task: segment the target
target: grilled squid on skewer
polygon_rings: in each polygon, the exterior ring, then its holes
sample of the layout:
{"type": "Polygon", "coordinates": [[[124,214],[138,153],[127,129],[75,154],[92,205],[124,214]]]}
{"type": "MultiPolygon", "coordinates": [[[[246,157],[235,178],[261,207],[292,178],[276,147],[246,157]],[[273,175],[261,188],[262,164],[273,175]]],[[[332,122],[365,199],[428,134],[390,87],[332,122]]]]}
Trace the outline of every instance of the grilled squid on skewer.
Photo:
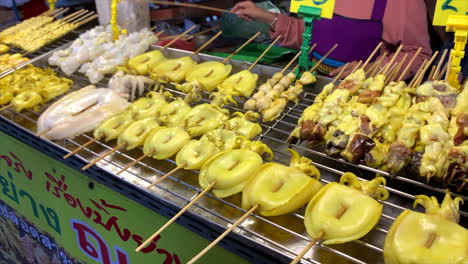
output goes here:
{"type": "Polygon", "coordinates": [[[265,216],[276,216],[285,214],[296,210],[304,205],[320,190],[322,186],[319,181],[320,175],[319,171],[311,164],[312,161],[304,157],[300,157],[298,153],[290,149],[292,156],[290,166],[286,166],[276,163],[266,163],[256,170],[253,177],[248,182],[243,191],[242,200],[242,207],[246,210],[256,205],[260,205],[259,213],[265,216]]]}
{"type": "Polygon", "coordinates": [[[386,264],[432,263],[465,263],[468,258],[468,231],[458,224],[460,218],[459,211],[459,204],[464,202],[461,198],[452,199],[448,190],[443,201],[440,206],[436,197],[429,197],[425,195],[417,195],[414,204],[414,208],[419,204],[426,208],[426,213],[421,213],[409,210],[406,210],[395,220],[387,234],[384,245],[384,259],[386,264]]]}
{"type": "Polygon", "coordinates": [[[130,70],[135,72],[139,75],[147,75],[154,68],[159,64],[164,62],[166,59],[165,57],[160,50],[154,50],[136,56],[132,58],[128,61],[127,66],[130,70]]]}
{"type": "Polygon", "coordinates": [[[351,173],[345,173],[341,178],[339,183],[329,183],[318,192],[312,199],[306,209],[304,222],[308,233],[310,237],[315,238],[320,237],[320,233],[322,234],[323,244],[339,244],[355,240],[360,238],[367,234],[377,223],[380,218],[383,206],[376,200],[386,200],[389,195],[388,191],[384,188],[385,184],[385,179],[380,176],[369,182],[359,181],[355,175],[351,173]],[[338,212],[342,212],[338,219],[336,216],[338,212]]]}
{"type": "Polygon", "coordinates": [[[162,108],[159,113],[159,119],[164,125],[169,127],[176,126],[183,126],[183,122],[185,118],[185,116],[193,109],[181,98],[176,98],[175,100],[168,104],[163,107],[162,108]]]}
{"type": "Polygon", "coordinates": [[[201,136],[207,132],[220,126],[224,121],[228,119],[226,111],[222,109],[215,105],[207,104],[201,104],[203,105],[198,105],[192,108],[190,112],[186,114],[184,122],[184,126],[185,130],[189,133],[191,137],[201,136]]]}
{"type": "Polygon", "coordinates": [[[157,81],[161,83],[166,83],[170,82],[175,83],[179,83],[185,80],[187,74],[197,63],[189,56],[179,58],[166,60],[160,63],[155,67],[150,69],[149,73],[152,79],[157,81]]]}
{"type": "Polygon", "coordinates": [[[157,127],[152,129],[152,130],[146,138],[144,144],[143,153],[153,158],[159,160],[165,159],[170,157],[176,154],[186,144],[190,141],[190,135],[181,128],[177,127],[157,127]]]}
{"type": "Polygon", "coordinates": [[[159,127],[159,123],[157,122],[156,118],[149,117],[144,119],[139,120],[132,123],[127,127],[125,129],[118,137],[118,142],[117,140],[118,145],[126,144],[125,145],[126,150],[130,150],[138,147],[142,145],[146,139],[146,137],[150,134],[152,130],[159,127]]]}

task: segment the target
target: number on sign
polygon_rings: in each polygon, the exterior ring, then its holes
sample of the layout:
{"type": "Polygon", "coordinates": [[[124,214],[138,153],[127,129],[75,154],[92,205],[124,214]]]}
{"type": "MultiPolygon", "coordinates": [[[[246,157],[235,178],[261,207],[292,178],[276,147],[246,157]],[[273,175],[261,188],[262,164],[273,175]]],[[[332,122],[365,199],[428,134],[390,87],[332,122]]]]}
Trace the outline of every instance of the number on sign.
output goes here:
{"type": "Polygon", "coordinates": [[[326,3],[328,0],[313,0],[313,3],[317,5],[321,5],[326,3]]]}
{"type": "Polygon", "coordinates": [[[447,0],[443,3],[442,8],[442,10],[452,10],[456,12],[458,12],[458,9],[455,7],[451,5],[451,2],[454,0],[447,0]]]}

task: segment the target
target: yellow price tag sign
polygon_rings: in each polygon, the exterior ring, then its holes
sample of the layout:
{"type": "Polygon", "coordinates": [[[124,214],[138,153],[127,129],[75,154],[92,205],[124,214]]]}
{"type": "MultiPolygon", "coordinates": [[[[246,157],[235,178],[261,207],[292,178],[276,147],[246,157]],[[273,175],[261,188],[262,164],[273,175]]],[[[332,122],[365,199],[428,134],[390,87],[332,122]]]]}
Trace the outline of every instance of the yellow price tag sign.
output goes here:
{"type": "Polygon", "coordinates": [[[307,6],[320,8],[322,9],[321,13],[321,17],[331,19],[333,16],[335,4],[335,0],[292,0],[291,3],[290,8],[290,12],[297,13],[298,11],[300,6],[307,6]]]}
{"type": "Polygon", "coordinates": [[[468,15],[468,0],[437,0],[437,1],[434,18],[433,23],[433,25],[440,26],[444,26],[447,24],[448,18],[451,15],[468,15]]]}

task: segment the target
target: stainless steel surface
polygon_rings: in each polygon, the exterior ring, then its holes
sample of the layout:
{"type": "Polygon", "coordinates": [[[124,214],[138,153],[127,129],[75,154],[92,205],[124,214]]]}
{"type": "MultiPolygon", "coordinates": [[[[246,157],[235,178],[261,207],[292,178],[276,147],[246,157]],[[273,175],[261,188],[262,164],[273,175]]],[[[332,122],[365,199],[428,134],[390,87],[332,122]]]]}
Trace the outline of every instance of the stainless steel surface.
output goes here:
{"type": "MultiPolygon", "coordinates": [[[[403,210],[411,208],[416,194],[437,195],[440,199],[444,190],[413,180],[398,176],[388,180],[390,198],[383,202],[384,206],[382,217],[376,227],[367,235],[361,239],[346,244],[329,246],[323,245],[315,245],[303,259],[302,263],[383,263],[383,242],[388,229],[394,220],[403,210]]],[[[341,174],[346,171],[352,171],[365,180],[374,178],[376,171],[388,177],[388,174],[365,166],[350,164],[341,160],[328,157],[318,150],[312,150],[303,145],[288,145],[284,142],[295,125],[303,110],[312,103],[315,95],[329,79],[320,77],[315,86],[304,93],[299,103],[289,105],[278,120],[268,123],[262,123],[263,132],[258,138],[271,147],[274,151],[276,162],[288,164],[290,156],[286,148],[291,147],[304,155],[313,159],[320,170],[323,183],[338,181],[341,174]]],[[[265,217],[258,215],[250,216],[234,231],[244,237],[281,254],[294,258],[310,240],[305,231],[303,223],[303,209],[298,212],[278,217],[265,217]]],[[[198,184],[196,171],[180,171],[150,190],[151,193],[179,207],[183,207],[201,191],[198,184]]],[[[240,195],[221,200],[209,193],[190,209],[190,211],[206,219],[223,227],[229,226],[245,212],[240,207],[240,195]]],[[[145,186],[155,179],[176,167],[174,159],[158,161],[147,158],[118,176],[140,187],[141,192],[146,192],[145,186]]],[[[127,164],[142,155],[141,148],[130,151],[118,151],[97,164],[111,173],[116,173],[127,164]]],[[[28,110],[18,113],[8,110],[2,112],[0,116],[11,120],[20,126],[35,132],[37,117],[56,99],[43,106],[37,111],[28,110]]],[[[89,161],[112,148],[116,145],[115,141],[94,143],[77,154],[82,160],[89,161]]],[[[71,140],[66,140],[53,143],[65,149],[72,150],[91,139],[91,134],[85,134],[71,140]]],[[[258,65],[252,70],[260,75],[259,84],[279,69],[258,65]]],[[[72,91],[90,84],[87,78],[79,73],[69,77],[75,81],[72,91]]],[[[180,57],[191,53],[169,48],[165,53],[167,57],[180,57]]],[[[47,66],[48,54],[31,61],[35,66],[47,66]]],[[[250,63],[233,61],[234,72],[247,68],[250,63]]],[[[201,61],[223,59],[202,54],[195,58],[201,61]]],[[[239,99],[239,106],[227,106],[232,112],[241,110],[244,99],[239,99]]],[[[463,210],[460,223],[467,223],[467,213],[463,210]]],[[[177,96],[185,95],[169,87],[165,88],[177,96]]],[[[200,103],[209,102],[208,97],[206,93],[200,103]]],[[[106,86],[107,78],[97,86],[106,86]]],[[[154,231],[160,227],[154,226],[154,231]]]]}

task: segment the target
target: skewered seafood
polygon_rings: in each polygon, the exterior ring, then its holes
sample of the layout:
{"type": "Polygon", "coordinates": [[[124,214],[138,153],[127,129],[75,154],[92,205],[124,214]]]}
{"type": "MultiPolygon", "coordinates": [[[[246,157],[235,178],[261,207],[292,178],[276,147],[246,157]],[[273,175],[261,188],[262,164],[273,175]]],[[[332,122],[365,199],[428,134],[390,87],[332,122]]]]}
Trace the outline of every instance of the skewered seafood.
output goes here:
{"type": "Polygon", "coordinates": [[[258,118],[258,113],[251,112],[247,112],[244,114],[240,112],[235,112],[232,118],[227,121],[223,126],[227,129],[233,131],[237,134],[243,136],[248,139],[252,139],[263,131],[261,127],[258,123],[251,122],[250,120],[254,120],[258,118]]]}
{"type": "Polygon", "coordinates": [[[9,48],[7,45],[1,44],[0,45],[0,54],[8,52],[9,48]]]}
{"type": "Polygon", "coordinates": [[[306,227],[307,233],[313,238],[321,237],[324,239],[323,244],[334,244],[343,243],[358,239],[365,235],[373,228],[380,218],[383,206],[374,199],[385,200],[389,197],[388,191],[384,188],[385,182],[384,178],[378,177],[371,181],[367,182],[359,181],[355,175],[351,173],[345,173],[341,178],[339,183],[329,183],[318,192],[312,199],[306,209],[304,222],[306,227]],[[337,217],[338,212],[341,212],[340,217],[337,217]]]}
{"type": "Polygon", "coordinates": [[[109,82],[109,88],[118,90],[123,92],[129,95],[129,100],[132,101],[137,97],[135,96],[140,96],[144,93],[145,85],[152,85],[155,83],[152,80],[143,76],[134,75],[126,74],[122,71],[118,71],[117,73],[113,75],[109,82]]]}
{"type": "Polygon", "coordinates": [[[169,127],[180,125],[181,125],[182,127],[185,116],[190,112],[192,108],[181,98],[176,98],[175,100],[168,104],[160,110],[159,117],[160,122],[169,127]]]}
{"type": "Polygon", "coordinates": [[[122,133],[133,121],[131,114],[128,112],[124,112],[109,118],[103,122],[95,129],[92,136],[96,139],[104,138],[105,141],[109,141],[118,138],[122,133]]]}
{"type": "Polygon", "coordinates": [[[395,220],[387,234],[384,245],[384,259],[386,264],[427,263],[465,263],[468,258],[468,231],[458,224],[460,218],[459,211],[459,204],[464,202],[461,198],[452,199],[449,192],[447,191],[441,206],[435,197],[430,197],[423,195],[417,195],[414,204],[414,208],[420,203],[426,210],[426,214],[422,213],[406,210],[395,220]]]}
{"type": "Polygon", "coordinates": [[[218,197],[223,198],[233,195],[242,191],[246,185],[248,180],[254,175],[252,172],[259,168],[262,164],[262,159],[259,154],[249,150],[239,149],[235,150],[227,150],[216,155],[206,162],[201,169],[199,177],[199,183],[201,187],[205,189],[214,182],[216,182],[213,188],[213,193],[218,197]]]}
{"type": "Polygon", "coordinates": [[[119,135],[117,143],[118,145],[125,144],[126,150],[130,150],[142,145],[145,141],[147,136],[151,133],[152,130],[159,127],[159,124],[154,116],[136,121],[132,123],[119,135]]]}
{"type": "Polygon", "coordinates": [[[135,56],[128,61],[128,68],[131,70],[135,71],[137,74],[142,75],[146,75],[157,65],[162,62],[166,59],[162,52],[158,50],[155,50],[135,56]]]}
{"type": "Polygon", "coordinates": [[[208,92],[211,92],[221,83],[228,77],[232,69],[232,65],[226,65],[220,62],[214,61],[208,61],[197,65],[190,70],[186,75],[186,83],[182,84],[183,85],[175,84],[177,89],[186,93],[191,92],[194,88],[194,86],[208,92]]]}
{"type": "Polygon", "coordinates": [[[249,70],[244,70],[232,75],[226,79],[217,87],[218,91],[212,94],[213,99],[212,103],[222,106],[223,105],[231,103],[238,104],[233,98],[235,96],[240,96],[247,97],[251,95],[256,86],[258,78],[258,75],[250,72],[249,70]]]}
{"type": "Polygon", "coordinates": [[[185,131],[181,128],[177,127],[157,127],[152,130],[147,137],[144,144],[143,152],[153,158],[159,160],[165,159],[170,157],[174,155],[187,144],[190,140],[190,135],[185,131]]]}
{"type": "Polygon", "coordinates": [[[301,207],[308,202],[320,190],[322,186],[319,181],[320,173],[311,163],[312,161],[304,157],[300,157],[298,153],[290,149],[292,156],[289,167],[276,163],[269,163],[263,164],[260,168],[255,171],[254,175],[244,188],[242,198],[242,205],[243,209],[248,209],[255,205],[260,205],[259,213],[266,216],[273,216],[282,215],[293,211],[301,207]]]}
{"type": "Polygon", "coordinates": [[[42,134],[43,138],[59,140],[60,139],[72,138],[75,136],[92,130],[99,125],[102,121],[123,111],[129,104],[127,100],[123,98],[119,92],[108,88],[99,88],[91,85],[67,95],[48,108],[39,118],[37,123],[39,132],[46,132],[42,134]]]}
{"type": "Polygon", "coordinates": [[[191,137],[195,137],[200,136],[211,130],[212,130],[220,126],[224,121],[228,119],[227,114],[229,110],[223,109],[215,105],[209,104],[202,104],[196,106],[192,108],[190,112],[186,114],[184,122],[184,126],[185,130],[189,133],[191,137]]]}
{"type": "Polygon", "coordinates": [[[55,72],[48,68],[43,69],[29,65],[16,71],[0,79],[0,104],[5,104],[10,103],[14,108],[18,112],[28,108],[32,108],[42,103],[45,103],[54,98],[68,91],[73,83],[72,81],[66,78],[61,78],[56,76],[55,72]]]}
{"type": "Polygon", "coordinates": [[[173,82],[174,83],[179,83],[185,80],[187,73],[197,64],[190,56],[185,56],[180,58],[166,60],[161,62],[157,65],[155,67],[151,67],[149,71],[151,78],[161,83],[173,82]]]}
{"type": "Polygon", "coordinates": [[[176,160],[177,165],[180,166],[183,164],[184,169],[191,170],[189,169],[197,170],[201,169],[201,168],[206,161],[213,157],[216,152],[216,148],[215,144],[210,141],[207,137],[203,137],[199,140],[191,140],[177,153],[176,160]]]}
{"type": "Polygon", "coordinates": [[[132,114],[132,119],[137,120],[149,117],[157,117],[162,110],[168,105],[165,99],[165,96],[155,92],[149,92],[146,97],[141,98],[134,102],[128,107],[128,111],[132,114]]]}
{"type": "Polygon", "coordinates": [[[66,75],[70,75],[80,68],[81,65],[86,63],[91,62],[102,54],[108,49],[114,45],[113,43],[110,26],[105,27],[101,26],[98,26],[79,35],[79,37],[68,48],[54,52],[48,60],[49,64],[59,66],[66,75]]]}
{"type": "Polygon", "coordinates": [[[30,60],[18,53],[12,54],[5,53],[7,54],[4,54],[0,55],[0,73],[4,71],[12,68],[16,66],[26,62],[30,60]]]}

